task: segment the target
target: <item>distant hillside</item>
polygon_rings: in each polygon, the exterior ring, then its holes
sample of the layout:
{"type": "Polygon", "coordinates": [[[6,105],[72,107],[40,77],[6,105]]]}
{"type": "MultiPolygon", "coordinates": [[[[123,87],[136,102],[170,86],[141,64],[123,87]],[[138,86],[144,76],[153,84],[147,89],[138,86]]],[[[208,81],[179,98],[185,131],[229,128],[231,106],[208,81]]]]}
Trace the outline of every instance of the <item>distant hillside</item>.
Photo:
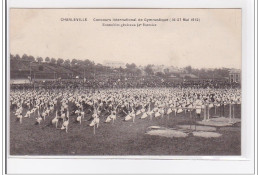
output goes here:
{"type": "Polygon", "coordinates": [[[133,63],[128,63],[125,65],[118,63],[116,66],[113,64],[109,66],[108,65],[96,64],[95,62],[88,59],[83,60],[73,59],[72,60],[59,58],[51,58],[47,57],[44,59],[40,57],[34,58],[33,56],[29,56],[25,54],[23,56],[15,55],[10,54],[10,59],[11,79],[27,79],[30,75],[34,78],[39,79],[56,79],[60,78],[65,79],[69,79],[78,77],[81,78],[85,77],[88,79],[92,79],[95,77],[133,77],[152,76],[156,76],[161,78],[180,79],[221,79],[225,80],[228,79],[230,70],[232,69],[227,68],[221,68],[211,69],[207,68],[199,69],[188,66],[181,68],[176,67],[167,65],[153,65],[149,64],[145,66],[138,66],[133,63]]]}
{"type": "Polygon", "coordinates": [[[32,75],[32,77],[39,78],[50,78],[50,79],[62,77],[60,78],[70,78],[73,76],[77,76],[81,74],[81,73],[75,70],[70,69],[60,65],[47,63],[42,63],[26,61],[16,60],[11,60],[10,63],[10,65],[11,79],[22,78],[28,78],[28,76],[32,75]]]}

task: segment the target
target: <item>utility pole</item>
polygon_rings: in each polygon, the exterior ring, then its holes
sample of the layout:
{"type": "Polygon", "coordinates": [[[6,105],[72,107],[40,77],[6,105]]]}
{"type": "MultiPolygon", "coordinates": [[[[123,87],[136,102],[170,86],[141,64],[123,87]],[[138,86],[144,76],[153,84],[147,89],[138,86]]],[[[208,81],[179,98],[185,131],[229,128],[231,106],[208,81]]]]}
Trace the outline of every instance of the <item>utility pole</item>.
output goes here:
{"type": "Polygon", "coordinates": [[[33,63],[33,62],[32,60],[29,64],[30,70],[30,83],[32,83],[32,70],[31,63],[33,63]]]}
{"type": "Polygon", "coordinates": [[[34,91],[35,89],[35,72],[34,75],[34,81],[33,83],[34,87],[34,91]]]}
{"type": "Polygon", "coordinates": [[[31,70],[31,61],[29,65],[30,65],[30,83],[32,83],[32,79],[31,70]]]}
{"type": "Polygon", "coordinates": [[[84,72],[83,83],[83,87],[84,89],[85,81],[85,68],[84,66],[84,72]]]}
{"type": "Polygon", "coordinates": [[[94,65],[94,69],[93,73],[94,77],[92,78],[94,78],[93,82],[93,86],[92,87],[94,88],[94,92],[96,88],[95,85],[96,81],[95,83],[95,77],[96,69],[94,65]]]}

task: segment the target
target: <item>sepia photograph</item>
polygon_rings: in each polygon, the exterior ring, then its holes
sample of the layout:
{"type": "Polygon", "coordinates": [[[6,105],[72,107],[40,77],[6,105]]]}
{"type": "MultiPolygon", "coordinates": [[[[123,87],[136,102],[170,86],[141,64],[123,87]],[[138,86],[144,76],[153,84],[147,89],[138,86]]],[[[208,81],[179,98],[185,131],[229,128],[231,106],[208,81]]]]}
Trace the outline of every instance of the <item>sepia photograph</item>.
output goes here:
{"type": "Polygon", "coordinates": [[[9,51],[7,60],[9,65],[8,74],[9,94],[8,115],[9,156],[173,156],[241,156],[241,124],[243,120],[241,115],[242,95],[242,9],[41,9],[11,8],[9,14],[9,51]]]}

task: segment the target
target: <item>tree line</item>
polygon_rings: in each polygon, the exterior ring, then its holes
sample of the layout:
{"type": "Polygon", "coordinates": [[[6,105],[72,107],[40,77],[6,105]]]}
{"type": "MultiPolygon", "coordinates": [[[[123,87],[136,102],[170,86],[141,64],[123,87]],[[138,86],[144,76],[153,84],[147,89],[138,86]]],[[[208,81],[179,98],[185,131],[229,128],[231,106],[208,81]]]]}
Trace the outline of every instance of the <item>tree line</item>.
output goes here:
{"type": "Polygon", "coordinates": [[[95,62],[88,59],[83,60],[73,59],[53,58],[48,57],[44,58],[40,57],[32,57],[34,56],[24,54],[21,56],[18,54],[14,55],[10,53],[10,59],[14,61],[16,60],[34,62],[41,63],[45,62],[46,64],[63,66],[71,69],[86,73],[86,74],[91,73],[99,72],[100,73],[121,73],[135,76],[148,75],[155,75],[160,77],[165,78],[172,75],[179,77],[183,74],[193,74],[199,78],[210,79],[215,79],[219,78],[228,77],[230,69],[228,68],[224,68],[208,69],[204,68],[200,69],[194,68],[190,66],[183,67],[179,72],[172,72],[166,67],[160,72],[154,70],[155,65],[150,64],[141,67],[137,67],[135,63],[130,63],[132,64],[127,63],[123,69],[123,67],[113,68],[103,65],[99,63],[96,64],[95,62]]]}

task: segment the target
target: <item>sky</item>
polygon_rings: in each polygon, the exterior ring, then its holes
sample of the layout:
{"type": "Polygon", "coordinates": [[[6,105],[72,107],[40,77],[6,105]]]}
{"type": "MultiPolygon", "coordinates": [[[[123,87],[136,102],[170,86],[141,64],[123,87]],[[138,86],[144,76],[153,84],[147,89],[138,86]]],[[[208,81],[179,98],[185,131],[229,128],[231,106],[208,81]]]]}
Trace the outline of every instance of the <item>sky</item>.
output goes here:
{"type": "MultiPolygon", "coordinates": [[[[183,67],[190,65],[195,68],[241,68],[241,10],[239,9],[10,9],[9,36],[9,49],[11,54],[18,54],[22,56],[24,54],[31,55],[35,57],[44,57],[70,59],[78,59],[82,60],[87,59],[101,64],[107,61],[117,61],[125,63],[134,63],[137,65],[145,65],[150,64],[183,67]],[[101,23],[112,24],[116,22],[102,22],[93,19],[114,19],[112,18],[161,19],[194,18],[199,19],[199,22],[186,21],[164,22],[151,22],[148,24],[157,24],[153,27],[104,27],[101,23]],[[74,18],[87,19],[87,21],[61,21],[65,18],[74,18]]],[[[137,22],[128,22],[132,25],[138,23],[142,24],[147,22],[137,22]]],[[[117,24],[127,23],[127,22],[118,22],[117,24]]]]}

